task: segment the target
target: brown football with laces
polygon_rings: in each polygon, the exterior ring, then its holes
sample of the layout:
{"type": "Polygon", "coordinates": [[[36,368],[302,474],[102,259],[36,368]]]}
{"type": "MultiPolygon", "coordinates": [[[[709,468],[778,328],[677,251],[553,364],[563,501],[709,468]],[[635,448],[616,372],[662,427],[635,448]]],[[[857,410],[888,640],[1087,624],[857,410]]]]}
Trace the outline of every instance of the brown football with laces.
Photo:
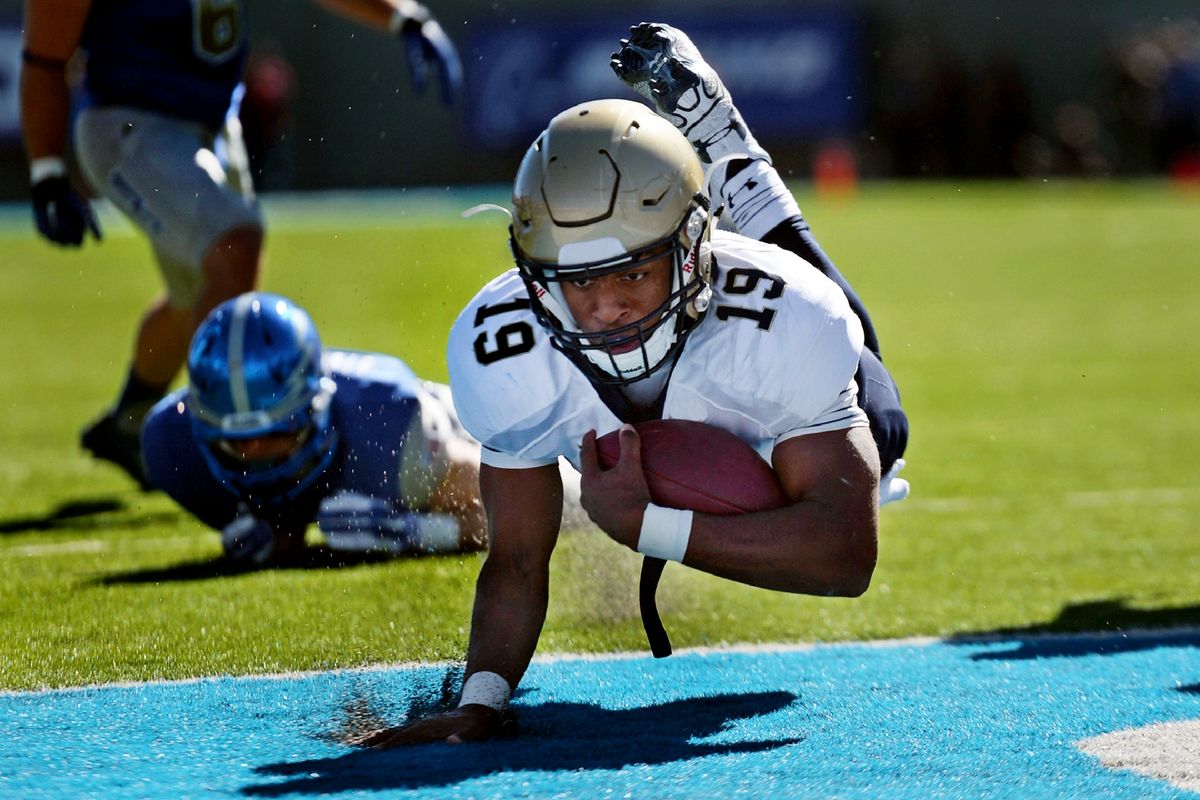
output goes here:
{"type": "MultiPolygon", "coordinates": [[[[731,515],[778,508],[788,504],[788,499],[772,467],[749,445],[730,432],[705,423],[685,420],[666,419],[635,424],[641,443],[642,463],[652,501],[657,505],[721,515],[731,515]]],[[[620,456],[619,429],[597,438],[597,454],[602,467],[608,469],[616,464],[620,456]]]]}

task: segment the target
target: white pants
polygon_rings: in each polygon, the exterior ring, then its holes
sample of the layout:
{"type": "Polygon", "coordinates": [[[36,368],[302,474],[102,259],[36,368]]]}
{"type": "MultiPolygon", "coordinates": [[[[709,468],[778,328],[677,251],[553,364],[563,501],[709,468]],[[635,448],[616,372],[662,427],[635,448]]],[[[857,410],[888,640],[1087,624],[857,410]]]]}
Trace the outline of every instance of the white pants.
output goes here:
{"type": "Polygon", "coordinates": [[[202,286],[201,267],[212,246],[232,230],[243,227],[263,227],[262,215],[253,190],[240,129],[234,117],[222,132],[219,144],[211,131],[196,123],[130,107],[112,106],[87,109],[80,114],[75,125],[75,149],[86,178],[150,238],[172,305],[190,308],[202,286]]]}

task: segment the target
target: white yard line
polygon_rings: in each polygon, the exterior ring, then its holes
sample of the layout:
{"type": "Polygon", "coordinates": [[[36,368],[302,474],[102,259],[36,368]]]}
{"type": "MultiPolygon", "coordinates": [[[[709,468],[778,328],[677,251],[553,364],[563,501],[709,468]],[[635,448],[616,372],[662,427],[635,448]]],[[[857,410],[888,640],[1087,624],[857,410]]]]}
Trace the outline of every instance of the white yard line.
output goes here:
{"type": "Polygon", "coordinates": [[[78,539],[51,543],[0,547],[0,558],[13,557],[50,557],[83,553],[97,553],[119,548],[126,551],[144,551],[191,548],[195,542],[184,537],[171,538],[144,538],[126,539],[116,542],[109,539],[78,539]]]}
{"type": "MultiPolygon", "coordinates": [[[[1053,641],[1074,642],[1085,640],[1120,641],[1148,639],[1161,640],[1188,640],[1200,637],[1200,626],[1180,626],[1160,629],[1141,629],[1118,632],[1089,632],[1065,634],[1037,634],[1017,636],[998,634],[957,639],[933,637],[912,637],[889,639],[830,642],[737,644],[691,648],[680,648],[673,651],[677,655],[693,654],[704,656],[732,653],[775,653],[806,652],[822,649],[844,647],[894,648],[903,647],[925,647],[945,642],[961,645],[1020,640],[1043,642],[1053,641]]],[[[231,679],[263,681],[286,680],[326,674],[365,673],[405,669],[446,668],[463,665],[462,659],[424,662],[413,661],[382,663],[367,666],[248,675],[216,675],[170,680],[130,681],[36,690],[0,690],[0,696],[43,694],[49,692],[73,692],[109,688],[126,688],[192,684],[206,681],[231,679]]],[[[555,663],[577,661],[609,661],[652,658],[647,650],[606,653],[556,653],[537,655],[531,660],[535,663],[555,663]]]]}
{"type": "MultiPolygon", "coordinates": [[[[1194,487],[1151,487],[1114,490],[1076,491],[1062,493],[1057,496],[1062,504],[1072,508],[1100,508],[1121,505],[1156,505],[1189,502],[1200,498],[1200,486],[1194,487]]],[[[1054,498],[1054,495],[1016,496],[923,497],[915,493],[907,499],[894,505],[896,509],[940,513],[958,513],[978,511],[998,510],[1054,498]]]]}

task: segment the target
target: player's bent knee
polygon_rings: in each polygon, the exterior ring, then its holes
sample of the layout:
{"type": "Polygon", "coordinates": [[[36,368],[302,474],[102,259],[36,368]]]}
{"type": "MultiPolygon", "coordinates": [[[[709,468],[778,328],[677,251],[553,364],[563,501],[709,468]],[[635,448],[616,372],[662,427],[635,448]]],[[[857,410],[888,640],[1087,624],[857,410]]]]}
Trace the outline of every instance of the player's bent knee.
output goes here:
{"type": "Polygon", "coordinates": [[[260,226],[248,225],[233,229],[223,236],[209,249],[202,266],[206,285],[228,287],[230,297],[252,290],[257,283],[264,233],[260,226]]]}

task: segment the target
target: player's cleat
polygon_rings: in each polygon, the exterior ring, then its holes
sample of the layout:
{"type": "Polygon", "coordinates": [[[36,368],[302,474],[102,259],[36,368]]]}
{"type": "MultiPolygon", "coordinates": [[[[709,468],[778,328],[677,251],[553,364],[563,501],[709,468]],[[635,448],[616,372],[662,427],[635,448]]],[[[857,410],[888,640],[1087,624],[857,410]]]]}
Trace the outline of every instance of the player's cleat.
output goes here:
{"type": "Polygon", "coordinates": [[[621,80],[652,103],[658,112],[683,133],[696,150],[702,162],[710,164],[728,156],[770,161],[769,156],[752,136],[715,70],[706,62],[690,39],[681,31],[662,23],[641,23],[630,28],[630,38],[620,40],[621,49],[612,55],[610,66],[621,80]]]}
{"type": "Polygon", "coordinates": [[[154,486],[148,479],[141,455],[139,437],[137,433],[123,430],[115,411],[109,411],[82,432],[80,445],[94,457],[111,462],[122,469],[137,482],[143,491],[153,490],[154,486]]]}

